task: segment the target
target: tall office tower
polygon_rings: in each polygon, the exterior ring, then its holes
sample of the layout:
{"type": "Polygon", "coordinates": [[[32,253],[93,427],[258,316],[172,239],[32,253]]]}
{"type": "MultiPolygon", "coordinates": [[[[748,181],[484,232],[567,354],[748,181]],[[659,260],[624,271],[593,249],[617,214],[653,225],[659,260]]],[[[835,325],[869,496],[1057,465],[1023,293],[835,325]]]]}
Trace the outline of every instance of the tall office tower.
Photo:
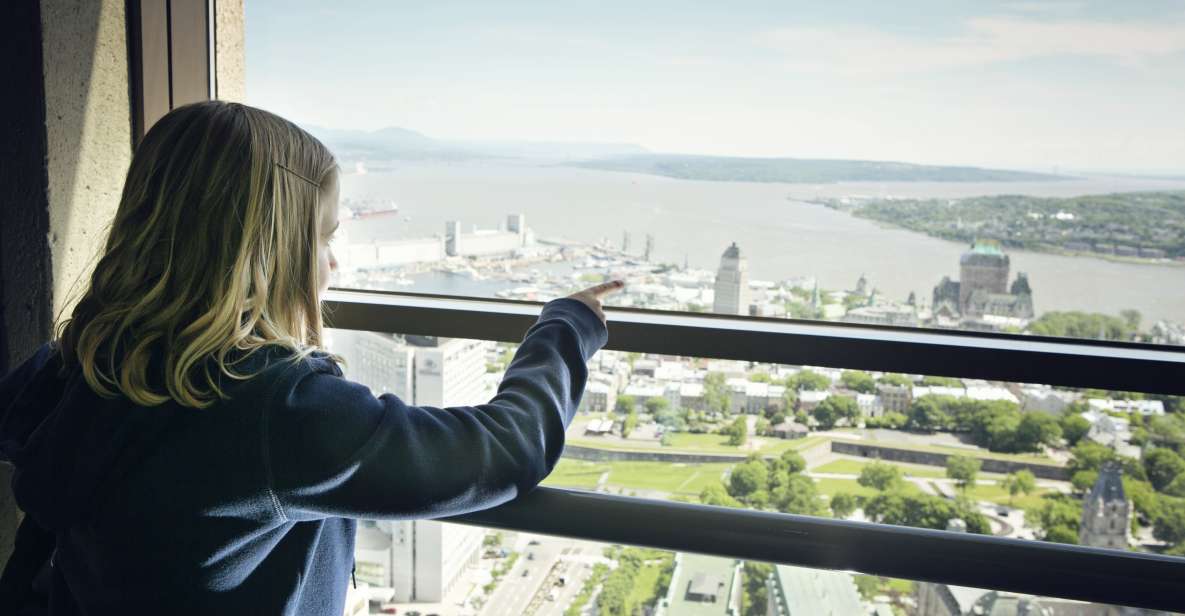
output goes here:
{"type": "Polygon", "coordinates": [[[486,371],[486,353],[490,343],[484,341],[448,338],[409,338],[409,342],[420,345],[415,350],[415,404],[430,406],[451,406],[485,404],[494,393],[484,378],[486,371]]]}
{"type": "Polygon", "coordinates": [[[463,249],[461,238],[462,236],[460,221],[445,221],[445,251],[448,256],[457,256],[461,254],[463,249]]]}
{"type": "Polygon", "coordinates": [[[527,230],[525,220],[525,214],[519,213],[507,215],[507,231],[518,235],[521,242],[525,243],[527,230]]]}
{"type": "Polygon", "coordinates": [[[328,347],[345,359],[344,374],[348,379],[368,386],[376,396],[386,393],[392,393],[410,405],[414,400],[414,349],[403,341],[391,335],[371,332],[343,330],[330,330],[326,335],[328,347]]]}
{"type": "Polygon", "coordinates": [[[359,524],[355,553],[357,579],[375,586],[393,589],[395,602],[440,602],[455,584],[467,567],[477,564],[480,558],[484,533],[480,528],[428,520],[401,520],[397,521],[364,521],[359,524]]]}
{"type": "Polygon", "coordinates": [[[1098,477],[1088,496],[1083,501],[1083,513],[1079,531],[1080,545],[1121,549],[1127,549],[1131,539],[1130,530],[1131,526],[1132,502],[1126,498],[1123,486],[1120,467],[1117,463],[1108,461],[1100,469],[1098,477]]]}
{"type": "Polygon", "coordinates": [[[741,254],[737,245],[734,241],[723,253],[715,282],[714,312],[724,314],[749,315],[750,295],[747,268],[747,261],[741,254]]]}
{"type": "Polygon", "coordinates": [[[960,312],[967,315],[971,297],[977,290],[989,294],[1007,294],[1010,263],[1009,257],[1001,251],[998,245],[984,242],[976,242],[969,251],[964,253],[960,259],[959,306],[960,312]]]}

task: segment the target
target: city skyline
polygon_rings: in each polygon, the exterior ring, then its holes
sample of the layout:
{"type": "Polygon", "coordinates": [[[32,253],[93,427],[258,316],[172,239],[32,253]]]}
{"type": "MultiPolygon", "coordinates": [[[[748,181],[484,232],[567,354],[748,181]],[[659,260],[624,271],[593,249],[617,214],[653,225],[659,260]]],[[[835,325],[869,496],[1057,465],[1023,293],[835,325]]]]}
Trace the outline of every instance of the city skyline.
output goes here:
{"type": "Polygon", "coordinates": [[[340,128],[376,129],[396,125],[446,139],[632,142],[654,151],[727,155],[888,160],[1042,170],[1183,173],[1185,143],[1172,137],[1185,131],[1185,93],[1177,86],[1185,75],[1185,11],[1170,2],[1118,6],[1102,3],[929,4],[920,10],[866,4],[852,7],[784,7],[754,2],[739,9],[604,6],[593,8],[542,6],[525,3],[402,8],[362,4],[348,10],[304,3],[278,5],[264,1],[247,4],[247,100],[302,122],[340,128]]]}

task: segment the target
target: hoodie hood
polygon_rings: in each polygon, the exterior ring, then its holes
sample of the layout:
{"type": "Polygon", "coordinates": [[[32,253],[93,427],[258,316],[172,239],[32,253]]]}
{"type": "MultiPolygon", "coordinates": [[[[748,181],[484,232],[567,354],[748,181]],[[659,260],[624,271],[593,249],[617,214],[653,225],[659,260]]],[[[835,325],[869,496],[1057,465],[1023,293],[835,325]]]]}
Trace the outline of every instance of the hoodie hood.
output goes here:
{"type": "Polygon", "coordinates": [[[53,531],[64,530],[86,518],[96,508],[104,486],[116,481],[154,446],[155,437],[167,424],[168,410],[139,408],[124,398],[107,399],[94,394],[78,370],[63,370],[61,355],[53,344],[48,344],[0,384],[0,458],[9,460],[15,467],[12,486],[18,505],[45,529],[53,531]]]}

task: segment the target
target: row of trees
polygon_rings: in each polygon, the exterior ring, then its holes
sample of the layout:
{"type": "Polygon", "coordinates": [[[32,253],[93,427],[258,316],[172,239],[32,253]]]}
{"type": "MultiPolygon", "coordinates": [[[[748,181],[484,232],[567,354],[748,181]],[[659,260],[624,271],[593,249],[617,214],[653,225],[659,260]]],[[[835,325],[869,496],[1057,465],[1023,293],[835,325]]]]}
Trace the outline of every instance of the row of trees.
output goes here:
{"type": "MultiPolygon", "coordinates": [[[[911,490],[902,476],[900,468],[891,464],[874,462],[863,467],[857,481],[860,485],[877,491],[874,496],[864,497],[839,492],[831,499],[830,506],[835,517],[848,517],[856,508],[862,508],[867,519],[876,522],[926,528],[945,529],[952,518],[959,518],[965,522],[969,532],[984,534],[990,533],[990,527],[986,517],[978,512],[974,503],[965,497],[952,500],[911,490]]],[[[968,481],[973,482],[977,467],[971,470],[968,481]]]]}
{"type": "Polygon", "coordinates": [[[1039,451],[1042,445],[1057,445],[1063,437],[1062,423],[1054,416],[1039,412],[1023,413],[1015,403],[1001,400],[989,401],[930,394],[914,400],[907,414],[905,427],[922,431],[948,430],[968,432],[975,443],[992,451],[1011,452],[1039,451]]]}
{"type": "Polygon", "coordinates": [[[765,509],[773,508],[780,512],[809,515],[821,515],[824,511],[813,480],[801,472],[805,469],[805,461],[796,451],[786,451],[781,457],[765,459],[755,455],[732,469],[727,483],[710,485],[700,493],[701,502],[711,505],[765,509]]]}

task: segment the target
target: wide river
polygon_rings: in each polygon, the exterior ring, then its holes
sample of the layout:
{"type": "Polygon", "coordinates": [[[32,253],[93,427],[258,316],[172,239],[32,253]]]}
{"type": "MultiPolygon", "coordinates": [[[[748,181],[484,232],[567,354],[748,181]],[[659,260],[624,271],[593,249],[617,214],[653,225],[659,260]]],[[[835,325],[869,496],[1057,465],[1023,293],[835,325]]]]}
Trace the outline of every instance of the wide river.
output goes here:
{"type": "MultiPolygon", "coordinates": [[[[427,236],[442,233],[445,220],[461,220],[463,229],[496,227],[508,213],[521,212],[539,237],[594,242],[605,237],[619,244],[624,231],[630,232],[633,251],[640,251],[647,233],[655,236],[654,259],[714,270],[724,249],[735,240],[748,260],[751,278],[773,280],[813,275],[825,289],[851,289],[862,274],[889,299],[904,300],[911,291],[928,302],[933,286],[944,276],[958,277],[958,258],[967,246],[888,226],[801,201],[817,196],[868,195],[910,197],[952,197],[997,194],[1067,196],[1113,192],[1185,189],[1185,181],[1101,178],[1035,183],[843,183],[823,185],[691,181],[645,175],[554,167],[483,163],[406,165],[391,172],[342,176],[342,197],[394,199],[400,207],[400,216],[374,218],[345,226],[350,241],[427,236]]],[[[1015,250],[1009,252],[1013,271],[1029,274],[1037,311],[1084,310],[1116,314],[1127,307],[1141,311],[1146,326],[1159,319],[1185,321],[1185,266],[1168,264],[1130,264],[1089,257],[1070,257],[1015,250]]]]}

